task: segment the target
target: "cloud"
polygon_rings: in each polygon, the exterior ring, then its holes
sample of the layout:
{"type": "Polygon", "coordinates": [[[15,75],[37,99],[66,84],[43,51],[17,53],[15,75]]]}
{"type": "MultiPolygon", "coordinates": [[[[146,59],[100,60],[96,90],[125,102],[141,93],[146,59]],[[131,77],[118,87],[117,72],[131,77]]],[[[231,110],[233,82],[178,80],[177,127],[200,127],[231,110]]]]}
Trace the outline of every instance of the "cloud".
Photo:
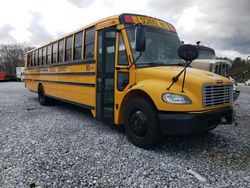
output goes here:
{"type": "Polygon", "coordinates": [[[77,6],[78,7],[82,8],[86,8],[90,6],[94,1],[95,0],[68,0],[69,2],[77,6]]]}
{"type": "Polygon", "coordinates": [[[217,1],[205,0],[201,1],[197,0],[181,0],[177,2],[173,0],[169,0],[167,1],[161,0],[156,3],[154,0],[149,0],[148,5],[161,14],[164,19],[172,21],[176,27],[179,34],[180,38],[188,43],[194,43],[199,40],[205,45],[211,46],[213,48],[217,51],[221,51],[225,50],[226,54],[230,52],[236,52],[232,54],[240,54],[246,57],[246,54],[250,54],[250,18],[249,14],[250,2],[249,0],[221,0],[217,1]]]}
{"type": "Polygon", "coordinates": [[[87,0],[34,0],[8,0],[1,4],[0,9],[0,42],[10,43],[17,42],[28,42],[32,45],[41,45],[50,41],[61,35],[66,34],[84,25],[88,24],[105,17],[126,12],[149,15],[168,21],[176,27],[180,38],[188,43],[194,43],[199,40],[203,44],[211,47],[222,54],[223,50],[227,54],[241,54],[242,57],[250,54],[250,18],[249,14],[250,0],[202,0],[143,0],[87,0]],[[9,10],[12,10],[12,14],[9,14],[9,10]]]}
{"type": "Polygon", "coordinates": [[[231,50],[217,50],[216,52],[216,56],[219,57],[227,57],[233,60],[234,59],[237,57],[241,57],[243,55],[237,51],[231,50]]]}
{"type": "Polygon", "coordinates": [[[204,12],[205,16],[201,19],[197,19],[198,25],[209,25],[209,29],[201,29],[202,33],[198,32],[199,36],[205,35],[206,41],[211,44],[214,43],[214,45],[221,49],[238,51],[240,53],[245,54],[250,53],[250,20],[249,13],[250,1],[246,0],[240,0],[236,2],[232,0],[223,0],[219,1],[216,1],[212,4],[208,6],[203,5],[209,3],[205,3],[199,4],[200,12],[204,12]]]}
{"type": "Polygon", "coordinates": [[[0,28],[0,39],[1,43],[17,43],[16,39],[13,37],[12,37],[10,33],[15,29],[13,26],[9,25],[4,25],[4,26],[0,28]]]}
{"type": "Polygon", "coordinates": [[[49,33],[44,25],[42,25],[41,20],[42,18],[40,13],[36,12],[32,12],[32,17],[31,24],[28,28],[29,31],[31,35],[30,37],[30,41],[31,41],[33,45],[41,45],[50,41],[55,37],[49,33]]]}
{"type": "Polygon", "coordinates": [[[183,10],[187,8],[192,4],[193,0],[178,0],[178,2],[175,0],[157,0],[159,1],[153,0],[148,0],[148,7],[155,10],[161,14],[165,14],[163,15],[166,16],[170,18],[175,18],[173,17],[179,16],[179,15],[183,10]]]}

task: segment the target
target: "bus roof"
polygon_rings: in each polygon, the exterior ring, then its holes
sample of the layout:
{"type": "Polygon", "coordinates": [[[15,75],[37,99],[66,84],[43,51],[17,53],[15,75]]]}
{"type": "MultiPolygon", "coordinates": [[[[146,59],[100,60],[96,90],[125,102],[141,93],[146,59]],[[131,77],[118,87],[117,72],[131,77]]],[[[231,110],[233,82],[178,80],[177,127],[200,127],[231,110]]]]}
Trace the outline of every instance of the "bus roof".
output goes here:
{"type": "Polygon", "coordinates": [[[105,27],[105,25],[109,25],[111,24],[116,25],[120,23],[129,24],[140,24],[153,26],[158,27],[160,27],[176,33],[176,30],[173,25],[163,20],[157,18],[144,15],[135,14],[129,13],[123,13],[121,14],[112,16],[101,19],[94,22],[85,26],[81,27],[80,28],[53,40],[45,44],[33,49],[27,52],[29,53],[36,50],[40,49],[55,42],[60,40],[75,33],[82,31],[82,30],[96,26],[97,31],[98,30],[105,27]]]}
{"type": "Polygon", "coordinates": [[[73,34],[81,31],[85,29],[90,28],[98,24],[102,24],[101,23],[113,20],[117,20],[118,21],[120,15],[116,15],[108,17],[107,17],[96,21],[92,23],[81,27],[71,32],[57,38],[45,44],[33,49],[27,52],[29,53],[36,50],[48,45],[49,45],[64,38],[73,34]]]}

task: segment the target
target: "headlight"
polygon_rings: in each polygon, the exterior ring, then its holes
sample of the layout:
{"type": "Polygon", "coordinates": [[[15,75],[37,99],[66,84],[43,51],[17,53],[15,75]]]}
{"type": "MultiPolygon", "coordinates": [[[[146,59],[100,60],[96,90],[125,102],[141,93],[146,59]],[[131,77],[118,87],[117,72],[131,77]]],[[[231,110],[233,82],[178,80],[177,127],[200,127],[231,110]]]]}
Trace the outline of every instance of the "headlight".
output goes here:
{"type": "Polygon", "coordinates": [[[171,93],[166,93],[162,95],[163,101],[167,103],[176,104],[191,104],[192,102],[190,98],[186,96],[182,95],[179,95],[171,93]]]}

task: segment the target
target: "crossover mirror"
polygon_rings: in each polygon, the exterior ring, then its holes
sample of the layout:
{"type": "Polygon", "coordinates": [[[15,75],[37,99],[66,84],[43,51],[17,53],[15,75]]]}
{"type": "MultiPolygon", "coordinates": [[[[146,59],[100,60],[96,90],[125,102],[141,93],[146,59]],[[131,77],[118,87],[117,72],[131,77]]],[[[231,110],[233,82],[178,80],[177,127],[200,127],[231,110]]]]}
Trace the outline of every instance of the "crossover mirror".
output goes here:
{"type": "Polygon", "coordinates": [[[186,61],[191,61],[197,58],[199,54],[199,53],[198,49],[194,46],[189,44],[183,44],[185,45],[181,45],[178,49],[178,54],[180,58],[186,61]]]}

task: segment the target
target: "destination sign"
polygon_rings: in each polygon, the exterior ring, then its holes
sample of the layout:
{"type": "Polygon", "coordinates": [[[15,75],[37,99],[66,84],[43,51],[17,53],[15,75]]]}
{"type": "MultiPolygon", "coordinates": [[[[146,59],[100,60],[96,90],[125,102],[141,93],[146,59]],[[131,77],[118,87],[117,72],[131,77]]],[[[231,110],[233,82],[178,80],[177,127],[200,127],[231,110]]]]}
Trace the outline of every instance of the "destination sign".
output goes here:
{"type": "Polygon", "coordinates": [[[176,32],[176,31],[173,25],[162,20],[156,18],[144,16],[128,15],[124,15],[124,19],[125,23],[140,23],[144,25],[148,25],[150,26],[163,28],[170,31],[175,32],[176,32]]]}

